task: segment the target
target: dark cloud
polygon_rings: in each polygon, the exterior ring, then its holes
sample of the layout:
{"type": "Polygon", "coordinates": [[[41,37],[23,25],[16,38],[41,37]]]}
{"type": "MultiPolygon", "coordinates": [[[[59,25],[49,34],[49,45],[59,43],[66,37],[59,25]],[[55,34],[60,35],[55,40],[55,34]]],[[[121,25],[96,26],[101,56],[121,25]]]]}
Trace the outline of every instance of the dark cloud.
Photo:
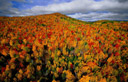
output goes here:
{"type": "Polygon", "coordinates": [[[112,13],[110,12],[104,13],[93,12],[85,14],[81,13],[77,13],[73,15],[67,15],[74,18],[80,19],[84,21],[90,21],[103,20],[127,20],[128,22],[128,14],[123,14],[119,13],[121,14],[117,13],[112,13]]]}
{"type": "Polygon", "coordinates": [[[124,2],[128,1],[128,0],[117,0],[120,2],[124,2]]]}

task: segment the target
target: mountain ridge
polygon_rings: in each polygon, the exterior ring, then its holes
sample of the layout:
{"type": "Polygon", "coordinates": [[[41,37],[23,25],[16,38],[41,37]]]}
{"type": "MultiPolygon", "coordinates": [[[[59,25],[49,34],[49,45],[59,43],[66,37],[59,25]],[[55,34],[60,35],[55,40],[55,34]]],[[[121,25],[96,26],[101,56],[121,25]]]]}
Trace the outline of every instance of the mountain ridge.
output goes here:
{"type": "Polygon", "coordinates": [[[60,16],[70,18],[74,20],[77,20],[81,22],[87,22],[85,23],[90,22],[98,22],[107,21],[105,22],[109,21],[107,22],[112,21],[118,21],[116,22],[121,21],[126,21],[127,23],[128,20],[104,20],[90,21],[85,21],[87,20],[84,21],[79,19],[73,18],[64,14],[58,13],[60,12],[54,12],[56,13],[43,14],[36,15],[24,16],[11,16],[13,17],[5,16],[0,16],[0,18],[21,18],[28,17],[32,17],[45,16],[55,16],[53,15],[58,16],[60,16]]]}

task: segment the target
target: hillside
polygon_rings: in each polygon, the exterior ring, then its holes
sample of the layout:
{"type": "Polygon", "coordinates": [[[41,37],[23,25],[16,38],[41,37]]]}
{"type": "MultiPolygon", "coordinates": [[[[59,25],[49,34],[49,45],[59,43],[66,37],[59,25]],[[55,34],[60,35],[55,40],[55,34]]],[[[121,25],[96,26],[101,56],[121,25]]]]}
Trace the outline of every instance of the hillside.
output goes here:
{"type": "Polygon", "coordinates": [[[120,21],[110,21],[104,20],[93,22],[86,22],[80,21],[59,13],[52,13],[54,14],[40,15],[36,16],[16,17],[0,17],[0,81],[11,82],[15,82],[19,81],[24,82],[28,81],[37,82],[35,81],[42,82],[49,82],[53,81],[54,82],[58,81],[63,82],[91,82],[127,82],[128,80],[128,26],[128,22],[120,21]]]}

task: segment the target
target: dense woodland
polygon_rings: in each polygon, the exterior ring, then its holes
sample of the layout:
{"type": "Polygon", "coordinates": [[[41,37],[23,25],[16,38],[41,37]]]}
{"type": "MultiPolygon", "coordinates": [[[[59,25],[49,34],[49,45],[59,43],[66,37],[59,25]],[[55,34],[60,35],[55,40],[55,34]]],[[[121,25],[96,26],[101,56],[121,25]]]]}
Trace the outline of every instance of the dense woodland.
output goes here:
{"type": "Polygon", "coordinates": [[[52,14],[44,15],[33,16],[19,17],[0,17],[0,81],[11,82],[29,82],[27,81],[36,82],[91,82],[128,82],[128,22],[124,21],[110,21],[104,20],[93,22],[85,22],[68,17],[64,15],[57,13],[52,14]]]}

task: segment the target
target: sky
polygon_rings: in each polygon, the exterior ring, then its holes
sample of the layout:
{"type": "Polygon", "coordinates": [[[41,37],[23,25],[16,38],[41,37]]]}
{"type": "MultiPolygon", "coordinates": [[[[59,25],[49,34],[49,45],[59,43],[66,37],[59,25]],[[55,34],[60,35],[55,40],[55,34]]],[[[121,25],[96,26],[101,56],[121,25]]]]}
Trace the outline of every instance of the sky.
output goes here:
{"type": "Polygon", "coordinates": [[[28,16],[33,15],[48,14],[58,12],[64,14],[73,18],[74,18],[85,21],[89,21],[106,20],[124,20],[128,21],[128,0],[0,0],[0,16],[11,16],[9,17],[16,16],[28,16]]]}

